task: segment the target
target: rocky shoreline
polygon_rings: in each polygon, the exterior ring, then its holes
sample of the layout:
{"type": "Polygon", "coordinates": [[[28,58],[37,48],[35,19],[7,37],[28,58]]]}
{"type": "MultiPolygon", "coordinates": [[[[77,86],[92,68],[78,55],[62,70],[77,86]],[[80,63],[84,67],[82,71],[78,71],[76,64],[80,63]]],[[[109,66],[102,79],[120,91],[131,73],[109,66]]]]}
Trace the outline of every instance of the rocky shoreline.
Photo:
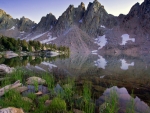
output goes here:
{"type": "Polygon", "coordinates": [[[46,50],[48,51],[44,50],[46,51],[39,51],[31,52],[27,52],[23,51],[19,52],[8,51],[0,52],[0,58],[4,57],[5,58],[9,59],[12,58],[16,57],[20,56],[18,57],[27,56],[48,56],[53,57],[64,54],[66,53],[59,51],[50,51],[46,50]]]}

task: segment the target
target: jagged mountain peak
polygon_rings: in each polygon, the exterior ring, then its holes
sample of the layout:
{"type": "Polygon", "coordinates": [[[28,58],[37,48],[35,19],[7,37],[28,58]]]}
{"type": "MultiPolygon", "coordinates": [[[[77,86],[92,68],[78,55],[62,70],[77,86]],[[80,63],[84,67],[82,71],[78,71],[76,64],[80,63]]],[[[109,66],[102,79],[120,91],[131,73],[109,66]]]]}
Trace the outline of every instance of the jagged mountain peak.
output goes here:
{"type": "Polygon", "coordinates": [[[49,30],[51,30],[55,24],[57,20],[55,16],[51,13],[47,14],[46,16],[42,17],[40,21],[37,26],[36,26],[34,30],[44,31],[49,30]]]}
{"type": "Polygon", "coordinates": [[[0,9],[0,18],[4,17],[4,16],[9,18],[13,18],[8,14],[4,11],[5,10],[0,9]]]}
{"type": "Polygon", "coordinates": [[[85,5],[82,1],[81,4],[77,7],[80,8],[84,8],[85,10],[85,5]]]}

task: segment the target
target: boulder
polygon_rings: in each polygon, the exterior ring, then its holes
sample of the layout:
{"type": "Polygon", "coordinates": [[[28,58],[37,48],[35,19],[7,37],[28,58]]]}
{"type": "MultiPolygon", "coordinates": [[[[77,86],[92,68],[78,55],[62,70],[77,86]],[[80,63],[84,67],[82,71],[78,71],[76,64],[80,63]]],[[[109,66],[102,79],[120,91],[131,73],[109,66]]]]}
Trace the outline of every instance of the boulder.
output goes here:
{"type": "Polygon", "coordinates": [[[1,64],[0,67],[0,75],[7,74],[8,73],[12,73],[14,69],[15,68],[11,68],[4,64],[1,64]]]}
{"type": "Polygon", "coordinates": [[[39,96],[43,94],[40,90],[39,92],[35,93],[38,97],[39,96]]]}
{"type": "Polygon", "coordinates": [[[11,89],[14,89],[22,85],[19,80],[17,81],[13,84],[8,85],[0,89],[0,96],[2,96],[11,89]]]}
{"type": "Polygon", "coordinates": [[[73,113],[85,113],[85,112],[77,109],[73,109],[73,113]]]}
{"type": "Polygon", "coordinates": [[[30,98],[26,97],[22,97],[22,101],[23,100],[27,102],[32,103],[33,102],[30,98]]]}
{"type": "Polygon", "coordinates": [[[15,90],[21,93],[29,89],[25,86],[21,86],[23,87],[17,87],[15,90]]]}
{"type": "Polygon", "coordinates": [[[45,103],[46,106],[49,106],[52,101],[53,100],[46,100],[45,103]]]}
{"type": "Polygon", "coordinates": [[[17,54],[12,51],[6,51],[5,55],[3,56],[6,58],[10,58],[17,57],[19,55],[17,54]]]}
{"type": "Polygon", "coordinates": [[[42,78],[33,76],[34,77],[30,77],[28,78],[26,83],[30,85],[34,85],[36,83],[41,84],[45,84],[46,81],[43,79],[42,78]]]}
{"type": "Polygon", "coordinates": [[[11,107],[7,107],[9,108],[0,109],[0,113],[24,113],[22,109],[11,107]]]}

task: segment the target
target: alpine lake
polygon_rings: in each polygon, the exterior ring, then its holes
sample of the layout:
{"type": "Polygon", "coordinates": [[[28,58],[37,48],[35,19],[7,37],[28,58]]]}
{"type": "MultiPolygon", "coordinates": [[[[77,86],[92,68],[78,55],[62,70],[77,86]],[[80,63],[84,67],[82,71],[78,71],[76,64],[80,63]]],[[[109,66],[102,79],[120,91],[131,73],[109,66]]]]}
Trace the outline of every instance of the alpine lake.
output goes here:
{"type": "MultiPolygon", "coordinates": [[[[10,67],[13,67],[17,69],[20,68],[26,72],[30,71],[30,74],[34,75],[34,76],[39,74],[46,73],[51,75],[55,78],[55,82],[54,87],[55,91],[60,90],[64,90],[63,86],[69,78],[75,82],[76,90],[80,92],[86,92],[86,90],[82,91],[84,89],[85,83],[90,86],[91,96],[91,100],[95,105],[94,111],[87,110],[87,111],[77,106],[73,106],[77,109],[79,109],[88,113],[129,113],[150,113],[150,62],[149,55],[136,56],[118,55],[117,56],[105,55],[91,54],[87,55],[82,54],[78,54],[69,56],[46,57],[32,56],[16,57],[10,59],[0,58],[0,64],[4,64],[10,67]],[[118,111],[110,111],[109,109],[114,107],[118,111]],[[108,98],[111,98],[111,101],[108,101],[108,98]],[[117,104],[117,108],[116,105],[114,105],[117,104]]],[[[36,85],[27,85],[28,89],[21,94],[26,97],[29,93],[36,93],[36,85]]],[[[42,91],[42,95],[49,95],[50,93],[47,86],[42,85],[38,85],[38,91],[42,91]]],[[[26,80],[29,74],[24,74],[22,79],[26,80]]],[[[82,97],[79,92],[76,96],[82,97]]],[[[71,111],[71,107],[66,108],[71,111]]],[[[1,79],[5,77],[1,75],[1,79]]],[[[2,85],[3,81],[0,81],[2,85]]]]}

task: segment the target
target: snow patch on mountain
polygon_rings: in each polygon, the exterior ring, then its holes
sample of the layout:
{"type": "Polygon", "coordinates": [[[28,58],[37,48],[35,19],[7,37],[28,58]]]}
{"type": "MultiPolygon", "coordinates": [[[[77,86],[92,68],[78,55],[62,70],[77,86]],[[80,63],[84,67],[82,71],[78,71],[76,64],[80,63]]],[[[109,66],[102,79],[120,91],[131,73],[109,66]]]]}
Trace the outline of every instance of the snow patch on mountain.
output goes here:
{"type": "Polygon", "coordinates": [[[122,37],[122,43],[119,45],[124,45],[129,41],[135,42],[135,38],[129,38],[129,35],[128,34],[124,34],[120,37],[122,37]]]}
{"type": "Polygon", "coordinates": [[[8,30],[14,30],[15,28],[15,26],[13,26],[13,27],[8,30]]]}
{"type": "Polygon", "coordinates": [[[107,28],[103,25],[99,26],[102,28],[107,28]]]}
{"type": "Polygon", "coordinates": [[[48,35],[48,38],[41,41],[39,42],[43,43],[47,43],[52,41],[58,38],[56,37],[52,37],[51,33],[48,33],[47,37],[48,35]]]}
{"type": "Polygon", "coordinates": [[[46,34],[47,32],[40,34],[30,39],[30,40],[34,40],[37,39],[42,36],[46,34]]]}
{"type": "Polygon", "coordinates": [[[99,36],[99,37],[95,39],[95,43],[99,45],[100,47],[97,49],[101,49],[107,44],[107,40],[105,35],[101,36],[99,36]]]}

